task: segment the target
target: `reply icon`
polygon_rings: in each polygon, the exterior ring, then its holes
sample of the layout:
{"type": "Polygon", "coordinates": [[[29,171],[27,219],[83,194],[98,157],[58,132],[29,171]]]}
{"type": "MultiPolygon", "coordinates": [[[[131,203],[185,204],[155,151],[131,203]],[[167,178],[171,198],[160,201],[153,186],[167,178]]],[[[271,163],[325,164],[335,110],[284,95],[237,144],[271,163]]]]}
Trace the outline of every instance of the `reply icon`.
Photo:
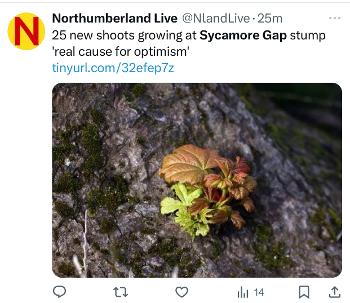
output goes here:
{"type": "Polygon", "coordinates": [[[66,289],[65,287],[61,285],[58,285],[54,287],[53,290],[54,295],[55,295],[59,298],[65,295],[66,293],[66,289]]]}

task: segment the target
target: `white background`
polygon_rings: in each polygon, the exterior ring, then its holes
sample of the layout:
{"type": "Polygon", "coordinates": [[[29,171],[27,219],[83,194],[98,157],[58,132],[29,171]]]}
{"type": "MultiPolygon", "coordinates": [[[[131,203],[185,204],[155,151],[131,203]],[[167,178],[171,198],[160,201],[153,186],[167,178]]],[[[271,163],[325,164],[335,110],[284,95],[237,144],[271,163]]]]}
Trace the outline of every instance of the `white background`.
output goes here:
{"type": "MultiPolygon", "coordinates": [[[[349,52],[350,4],[256,4],[217,4],[142,3],[134,4],[91,3],[87,4],[58,4],[2,3],[0,7],[0,68],[1,76],[0,143],[0,201],[1,205],[0,234],[0,302],[165,302],[213,302],[217,300],[227,300],[226,302],[330,302],[328,295],[331,287],[338,286],[343,298],[331,302],[350,302],[349,289],[345,289],[346,281],[349,277],[349,240],[347,231],[349,227],[349,180],[346,175],[349,170],[349,148],[347,134],[349,130],[349,109],[348,100],[350,95],[349,66],[349,52]],[[228,82],[236,83],[259,82],[336,82],[343,88],[343,171],[345,175],[343,187],[343,270],[340,276],[332,279],[128,279],[61,279],[53,275],[51,257],[51,89],[59,82],[228,82]],[[72,58],[65,60],[53,57],[51,35],[53,27],[71,30],[92,31],[99,29],[96,25],[51,25],[52,11],[67,14],[79,12],[90,15],[108,13],[117,15],[125,13],[140,14],[155,12],[177,15],[180,20],[182,14],[188,12],[205,12],[213,14],[221,14],[228,11],[251,15],[260,12],[268,12],[283,16],[283,24],[275,25],[242,24],[228,25],[163,25],[100,25],[108,31],[137,30],[160,31],[165,29],[189,31],[204,28],[213,31],[262,31],[266,29],[281,31],[325,32],[328,38],[321,43],[314,41],[291,41],[282,43],[271,41],[242,41],[210,43],[202,41],[190,44],[190,52],[187,58],[171,58],[167,60],[176,63],[176,73],[157,76],[142,74],[76,74],[69,76],[51,72],[51,64],[56,62],[69,63],[87,61],[87,59],[72,58]],[[46,39],[37,49],[30,51],[17,50],[7,38],[8,23],[16,15],[25,11],[35,13],[43,20],[46,28],[46,39]],[[237,290],[242,285],[251,290],[264,287],[265,297],[237,300],[237,290]],[[311,285],[311,299],[298,300],[298,285],[311,285]],[[114,286],[126,286],[130,295],[126,298],[115,298],[113,291],[114,286]],[[67,287],[67,294],[59,299],[52,294],[52,287],[59,284],[67,287]],[[189,286],[189,294],[183,300],[176,296],[174,290],[176,286],[189,286]],[[340,16],[341,20],[330,20],[329,16],[340,16]]],[[[99,64],[113,60],[93,58],[91,62],[99,64]]],[[[104,46],[100,43],[85,43],[91,47],[104,46]]],[[[124,46],[136,46],[136,41],[129,44],[118,43],[124,46]]],[[[105,42],[107,47],[112,47],[117,42],[105,42]]],[[[67,47],[73,43],[68,41],[60,46],[67,47]]]]}

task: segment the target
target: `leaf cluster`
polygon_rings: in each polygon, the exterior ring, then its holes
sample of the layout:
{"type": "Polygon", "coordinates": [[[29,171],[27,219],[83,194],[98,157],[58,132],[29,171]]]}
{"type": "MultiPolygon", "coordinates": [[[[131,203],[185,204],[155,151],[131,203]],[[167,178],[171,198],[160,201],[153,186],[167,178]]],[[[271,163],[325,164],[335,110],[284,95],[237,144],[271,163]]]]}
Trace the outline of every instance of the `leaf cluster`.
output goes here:
{"type": "Polygon", "coordinates": [[[249,195],[255,188],[257,184],[255,180],[249,175],[250,168],[245,160],[237,156],[234,161],[220,156],[217,152],[209,149],[203,149],[193,145],[185,145],[178,148],[164,158],[159,174],[168,184],[171,184],[177,198],[167,197],[161,201],[161,214],[175,214],[175,222],[179,225],[194,238],[196,236],[204,236],[208,234],[211,224],[221,224],[230,220],[236,229],[241,229],[245,224],[245,220],[240,216],[239,207],[243,207],[249,214],[255,211],[255,207],[253,202],[249,195]]]}

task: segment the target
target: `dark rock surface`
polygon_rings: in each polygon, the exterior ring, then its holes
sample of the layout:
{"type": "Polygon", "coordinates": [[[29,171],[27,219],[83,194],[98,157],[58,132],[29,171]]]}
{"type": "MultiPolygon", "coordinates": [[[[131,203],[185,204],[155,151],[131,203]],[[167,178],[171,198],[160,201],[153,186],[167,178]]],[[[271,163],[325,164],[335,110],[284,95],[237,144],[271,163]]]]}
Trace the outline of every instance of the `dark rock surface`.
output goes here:
{"type": "Polygon", "coordinates": [[[84,253],[84,215],[87,210],[86,234],[87,244],[86,253],[87,277],[170,277],[178,272],[178,277],[335,277],[341,270],[341,140],[290,116],[252,88],[222,84],[58,84],[53,91],[53,270],[60,277],[78,277],[79,273],[72,260],[75,254],[83,265],[84,253]],[[241,155],[249,161],[258,186],[253,195],[257,210],[255,214],[243,214],[248,225],[238,232],[230,223],[212,228],[208,236],[193,240],[173,222],[174,218],[160,215],[159,205],[162,198],[173,193],[158,175],[158,170],[165,155],[186,143],[218,150],[223,156],[230,157],[241,155]]]}

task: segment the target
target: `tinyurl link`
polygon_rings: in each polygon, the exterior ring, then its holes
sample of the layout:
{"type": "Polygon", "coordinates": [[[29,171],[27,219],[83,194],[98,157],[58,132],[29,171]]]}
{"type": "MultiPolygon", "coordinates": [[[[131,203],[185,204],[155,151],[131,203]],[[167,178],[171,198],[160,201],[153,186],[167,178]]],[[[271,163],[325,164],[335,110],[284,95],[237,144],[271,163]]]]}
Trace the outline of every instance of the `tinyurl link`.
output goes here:
{"type": "Polygon", "coordinates": [[[171,73],[175,72],[175,66],[167,62],[153,64],[146,62],[142,63],[128,62],[120,62],[116,64],[99,64],[101,65],[93,64],[89,64],[86,62],[83,64],[64,64],[56,63],[52,64],[52,72],[57,73],[63,73],[69,75],[76,73],[112,73],[116,74],[123,73],[147,73],[156,75],[162,73],[171,73]]]}

